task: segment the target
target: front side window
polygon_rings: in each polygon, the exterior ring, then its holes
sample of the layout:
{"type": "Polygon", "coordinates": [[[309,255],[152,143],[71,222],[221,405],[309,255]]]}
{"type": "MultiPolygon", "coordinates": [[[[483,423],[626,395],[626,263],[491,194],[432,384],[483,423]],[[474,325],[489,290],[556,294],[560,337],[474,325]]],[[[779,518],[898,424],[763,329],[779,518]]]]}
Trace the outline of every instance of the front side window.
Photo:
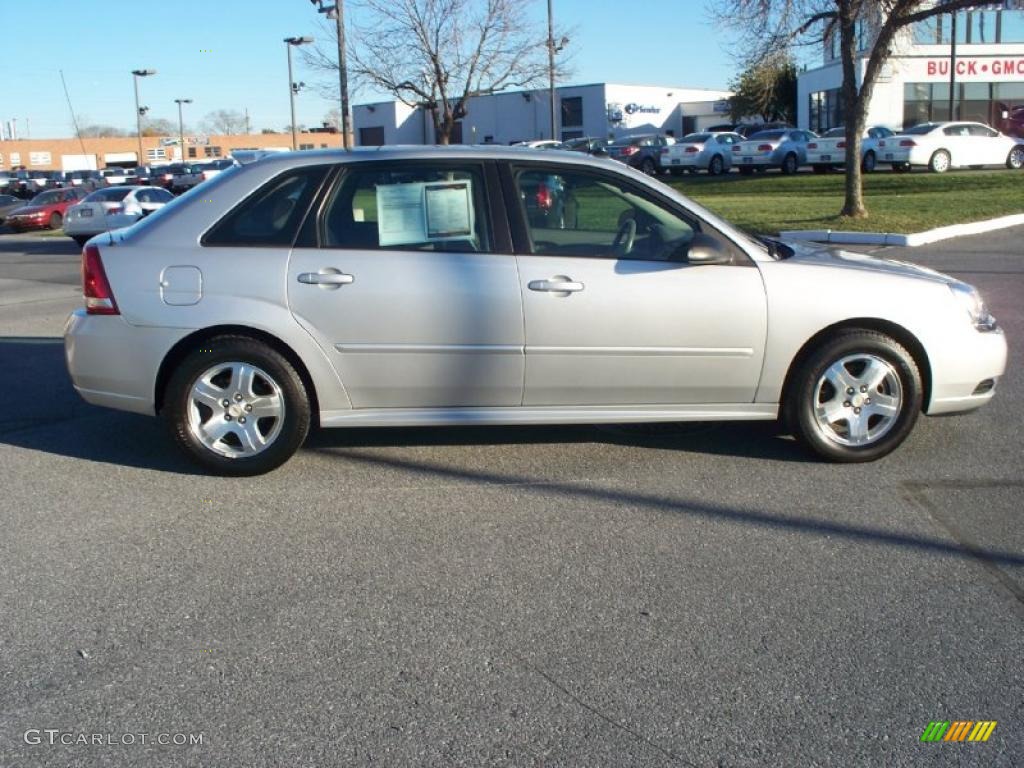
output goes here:
{"type": "Polygon", "coordinates": [[[270,180],[230,212],[209,230],[202,240],[203,246],[290,246],[294,241],[298,230],[311,202],[328,170],[327,166],[306,166],[285,172],[270,180]]]}
{"type": "Polygon", "coordinates": [[[321,224],[320,241],[323,247],[348,249],[417,250],[448,252],[490,252],[492,247],[487,225],[483,175],[479,167],[403,163],[389,166],[360,167],[356,165],[346,172],[327,204],[321,224]]]}
{"type": "Polygon", "coordinates": [[[539,255],[618,258],[636,260],[665,261],[684,260],[697,226],[635,189],[611,177],[584,171],[524,169],[516,174],[516,186],[529,232],[531,252],[539,255]]]}

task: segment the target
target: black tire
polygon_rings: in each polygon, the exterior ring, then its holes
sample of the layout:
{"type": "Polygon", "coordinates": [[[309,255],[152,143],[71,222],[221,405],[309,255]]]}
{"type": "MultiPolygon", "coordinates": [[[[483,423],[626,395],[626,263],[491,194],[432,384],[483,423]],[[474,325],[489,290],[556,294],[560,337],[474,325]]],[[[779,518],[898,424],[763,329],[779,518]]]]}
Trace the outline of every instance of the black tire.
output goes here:
{"type": "Polygon", "coordinates": [[[277,468],[289,459],[303,443],[309,431],[311,419],[310,399],[299,375],[285,357],[269,346],[245,336],[219,336],[206,342],[186,356],[173,372],[167,385],[161,414],[174,441],[192,460],[216,474],[231,476],[250,476],[262,474],[277,468]],[[231,362],[245,363],[261,369],[279,386],[284,404],[282,422],[276,436],[265,448],[251,456],[237,457],[225,456],[204,445],[193,432],[190,423],[190,396],[193,385],[202,374],[218,364],[231,362]]]}
{"type": "Polygon", "coordinates": [[[862,173],[871,173],[875,171],[877,164],[877,159],[875,153],[872,151],[868,151],[865,155],[862,161],[862,173]]]}
{"type": "Polygon", "coordinates": [[[657,170],[654,161],[650,158],[645,158],[641,163],[640,170],[645,174],[651,176],[656,176],[657,170]]]}
{"type": "Polygon", "coordinates": [[[929,161],[928,167],[931,172],[936,173],[944,173],[949,170],[951,163],[951,157],[948,151],[941,149],[934,152],[929,161]]]}
{"type": "Polygon", "coordinates": [[[62,227],[63,219],[62,215],[58,212],[53,212],[49,218],[48,223],[48,228],[51,230],[57,230],[62,227]]]}
{"type": "Polygon", "coordinates": [[[739,166],[738,170],[741,175],[748,176],[752,175],[754,171],[753,167],[745,166],[739,166]]]}
{"type": "MultiPolygon", "coordinates": [[[[889,336],[872,331],[854,329],[838,333],[823,343],[808,356],[794,373],[784,397],[783,416],[788,428],[808,449],[820,457],[837,462],[851,463],[872,461],[887,455],[900,445],[912,431],[922,407],[923,387],[921,375],[913,356],[901,345],[889,336]],[[830,399],[848,397],[826,381],[825,373],[840,361],[853,360],[848,364],[856,370],[858,356],[874,358],[887,364],[891,373],[877,388],[880,396],[886,395],[882,388],[890,388],[891,379],[898,380],[897,412],[887,425],[883,416],[865,412],[866,424],[874,423],[874,429],[885,427],[876,437],[861,445],[848,445],[852,435],[852,421],[846,420],[846,436],[818,422],[817,412],[819,405],[824,407],[823,394],[830,394],[830,399]]],[[[848,400],[834,406],[843,412],[847,409],[861,415],[861,408],[877,408],[869,404],[873,391],[855,390],[848,400]]],[[[852,368],[844,368],[848,375],[852,368]]]]}
{"type": "Polygon", "coordinates": [[[785,157],[781,166],[782,173],[786,175],[792,175],[796,173],[799,167],[798,157],[793,153],[788,153],[785,157]]]}
{"type": "Polygon", "coordinates": [[[724,169],[724,162],[721,156],[716,154],[711,160],[708,167],[708,175],[714,176],[718,176],[722,174],[724,169]]]}
{"type": "Polygon", "coordinates": [[[1012,148],[1007,158],[1006,163],[1007,168],[1014,170],[1019,170],[1024,168],[1024,145],[1019,145],[1012,148]]]}
{"type": "Polygon", "coordinates": [[[91,238],[88,236],[76,235],[71,237],[77,245],[81,247],[85,245],[85,243],[91,238]]]}

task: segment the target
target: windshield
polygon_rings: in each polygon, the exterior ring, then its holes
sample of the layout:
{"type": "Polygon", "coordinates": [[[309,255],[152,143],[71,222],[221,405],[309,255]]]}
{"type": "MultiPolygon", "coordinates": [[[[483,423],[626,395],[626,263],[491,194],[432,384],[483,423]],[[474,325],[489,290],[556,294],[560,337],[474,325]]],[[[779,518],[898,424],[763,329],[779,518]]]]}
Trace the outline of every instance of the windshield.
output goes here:
{"type": "Polygon", "coordinates": [[[107,189],[105,190],[99,190],[92,193],[85,197],[82,202],[92,203],[95,202],[116,202],[121,201],[133,190],[125,189],[107,189]]]}
{"type": "Polygon", "coordinates": [[[822,138],[840,138],[845,136],[845,128],[841,127],[837,127],[829,130],[822,135],[822,138]]]}
{"type": "Polygon", "coordinates": [[[680,141],[682,142],[699,143],[707,142],[711,137],[711,135],[707,133],[694,133],[683,137],[680,141]]]}
{"type": "Polygon", "coordinates": [[[60,201],[63,192],[59,191],[52,191],[39,194],[31,200],[31,204],[37,206],[54,204],[60,201]]]}

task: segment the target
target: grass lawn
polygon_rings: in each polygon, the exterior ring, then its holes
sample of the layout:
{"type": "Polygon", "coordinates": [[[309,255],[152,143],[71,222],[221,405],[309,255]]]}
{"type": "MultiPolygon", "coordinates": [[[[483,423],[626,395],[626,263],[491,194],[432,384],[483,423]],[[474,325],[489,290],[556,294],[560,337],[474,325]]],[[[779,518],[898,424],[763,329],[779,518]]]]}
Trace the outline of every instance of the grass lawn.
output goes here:
{"type": "Polygon", "coordinates": [[[787,177],[773,171],[748,177],[732,173],[724,177],[710,178],[706,176],[662,177],[669,184],[731,222],[752,231],[767,233],[796,229],[825,229],[866,231],[907,234],[952,224],[971,222],[1024,212],[1024,172],[1005,170],[979,171],[967,170],[936,174],[920,171],[898,174],[885,169],[865,176],[864,191],[869,217],[861,220],[843,219],[837,215],[843,204],[844,175],[840,172],[824,175],[802,173],[787,177]]]}

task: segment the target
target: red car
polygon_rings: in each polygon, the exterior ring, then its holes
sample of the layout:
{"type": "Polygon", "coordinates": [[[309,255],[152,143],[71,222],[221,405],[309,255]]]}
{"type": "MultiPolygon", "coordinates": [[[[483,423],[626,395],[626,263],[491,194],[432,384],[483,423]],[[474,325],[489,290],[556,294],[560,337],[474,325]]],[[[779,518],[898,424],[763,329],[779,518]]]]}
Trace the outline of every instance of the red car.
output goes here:
{"type": "Polygon", "coordinates": [[[62,227],[66,209],[74,205],[84,198],[90,191],[74,187],[45,191],[35,196],[22,207],[11,212],[5,219],[5,225],[16,232],[22,232],[34,229],[58,229],[62,227]]]}

